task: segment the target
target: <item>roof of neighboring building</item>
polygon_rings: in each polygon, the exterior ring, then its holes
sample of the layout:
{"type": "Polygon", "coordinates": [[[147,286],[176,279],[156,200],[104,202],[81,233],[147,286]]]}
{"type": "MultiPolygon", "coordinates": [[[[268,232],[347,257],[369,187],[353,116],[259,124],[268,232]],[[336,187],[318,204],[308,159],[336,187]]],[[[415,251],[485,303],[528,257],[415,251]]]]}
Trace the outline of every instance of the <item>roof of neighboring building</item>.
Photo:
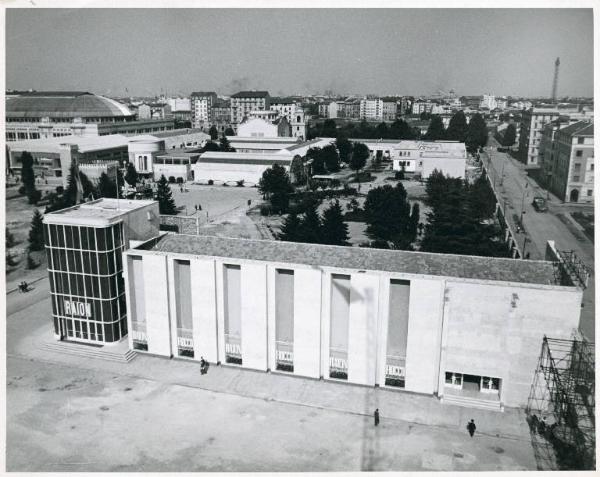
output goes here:
{"type": "Polygon", "coordinates": [[[269,96],[269,93],[266,91],[243,91],[236,93],[231,96],[233,98],[263,98],[269,96]]]}
{"type": "Polygon", "coordinates": [[[318,267],[330,267],[359,270],[372,270],[388,272],[452,277],[471,279],[526,283],[545,285],[556,285],[553,262],[470,256],[387,250],[366,248],[309,244],[279,241],[255,240],[193,235],[167,234],[142,245],[137,249],[173,253],[275,262],[294,263],[318,267]]]}
{"type": "Polygon", "coordinates": [[[242,164],[265,164],[270,165],[278,163],[278,164],[289,165],[292,159],[291,156],[284,156],[271,153],[251,153],[229,152],[218,152],[208,151],[201,154],[198,160],[198,163],[219,163],[242,164]]]}
{"type": "Polygon", "coordinates": [[[211,96],[216,96],[216,92],[193,92],[192,91],[191,96],[198,96],[202,97],[211,96]]]}
{"type": "Polygon", "coordinates": [[[8,118],[40,118],[44,117],[68,119],[81,118],[111,117],[124,118],[132,117],[133,113],[123,104],[109,98],[85,92],[33,92],[6,99],[6,114],[8,118]]]}
{"type": "Polygon", "coordinates": [[[211,137],[199,128],[184,128],[182,129],[175,129],[166,131],[154,132],[150,135],[160,138],[164,138],[169,137],[186,135],[195,134],[201,134],[207,138],[211,137]]]}
{"type": "Polygon", "coordinates": [[[44,215],[44,223],[51,223],[81,225],[107,225],[113,222],[120,217],[134,210],[142,208],[157,203],[151,200],[133,200],[121,199],[101,198],[96,200],[80,204],[72,207],[49,213],[44,215]]]}
{"type": "Polygon", "coordinates": [[[292,98],[286,97],[270,97],[270,102],[272,105],[275,104],[292,104],[295,102],[292,98]]]}
{"type": "Polygon", "coordinates": [[[126,136],[118,134],[112,134],[103,136],[75,136],[71,135],[67,136],[17,141],[7,143],[9,150],[14,151],[43,152],[50,152],[60,153],[60,144],[73,144],[77,145],[81,153],[113,148],[124,147],[128,145],[130,138],[126,136]]]}
{"type": "Polygon", "coordinates": [[[559,133],[575,136],[584,136],[593,137],[594,133],[594,124],[586,121],[580,121],[561,129],[559,133]]]}
{"type": "Polygon", "coordinates": [[[169,149],[162,152],[155,157],[159,157],[158,158],[162,157],[177,158],[185,158],[198,157],[201,153],[199,152],[201,148],[176,148],[174,149],[169,149]]]}
{"type": "Polygon", "coordinates": [[[230,106],[230,101],[221,99],[217,99],[214,104],[213,107],[214,108],[229,108],[230,106]]]}

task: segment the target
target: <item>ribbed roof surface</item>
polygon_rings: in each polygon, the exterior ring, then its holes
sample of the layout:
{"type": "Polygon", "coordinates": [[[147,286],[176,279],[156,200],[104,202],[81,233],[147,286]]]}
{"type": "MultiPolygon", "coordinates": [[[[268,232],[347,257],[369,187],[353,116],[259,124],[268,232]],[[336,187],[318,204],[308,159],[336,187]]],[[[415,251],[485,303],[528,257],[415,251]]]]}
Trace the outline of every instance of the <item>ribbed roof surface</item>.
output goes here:
{"type": "Polygon", "coordinates": [[[68,120],[79,117],[83,118],[94,117],[111,117],[124,118],[133,116],[132,112],[124,105],[112,99],[85,92],[37,92],[24,94],[6,100],[6,114],[8,118],[40,118],[44,117],[57,118],[68,120]]]}
{"type": "Polygon", "coordinates": [[[172,234],[167,234],[140,246],[139,250],[244,259],[272,262],[296,263],[305,265],[367,270],[452,277],[468,279],[486,280],[546,285],[556,285],[552,262],[514,259],[384,250],[366,248],[320,245],[290,242],[172,234]]]}

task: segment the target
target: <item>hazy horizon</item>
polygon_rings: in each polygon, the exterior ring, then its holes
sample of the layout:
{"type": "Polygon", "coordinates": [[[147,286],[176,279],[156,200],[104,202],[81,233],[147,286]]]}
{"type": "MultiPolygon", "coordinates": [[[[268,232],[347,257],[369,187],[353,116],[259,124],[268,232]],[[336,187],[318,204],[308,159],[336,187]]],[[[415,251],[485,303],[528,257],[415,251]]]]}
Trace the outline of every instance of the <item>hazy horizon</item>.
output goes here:
{"type": "Polygon", "coordinates": [[[222,94],[231,94],[244,89],[265,89],[273,95],[314,94],[330,91],[340,94],[427,95],[452,89],[459,95],[493,94],[497,96],[550,97],[556,56],[561,58],[558,96],[593,96],[593,9],[221,9],[16,9],[6,8],[6,88],[20,90],[83,90],[116,96],[189,95],[192,91],[209,90],[222,94]]]}

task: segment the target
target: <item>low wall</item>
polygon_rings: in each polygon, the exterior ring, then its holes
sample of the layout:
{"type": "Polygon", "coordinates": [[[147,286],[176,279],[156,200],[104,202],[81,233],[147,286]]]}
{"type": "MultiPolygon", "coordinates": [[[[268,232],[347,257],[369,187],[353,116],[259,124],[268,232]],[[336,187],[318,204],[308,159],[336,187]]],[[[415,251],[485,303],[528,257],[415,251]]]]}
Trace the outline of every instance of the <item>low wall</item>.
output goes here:
{"type": "Polygon", "coordinates": [[[180,234],[196,235],[200,235],[200,226],[206,222],[206,216],[184,216],[164,215],[160,215],[160,225],[176,226],[178,228],[177,232],[180,234]]]}

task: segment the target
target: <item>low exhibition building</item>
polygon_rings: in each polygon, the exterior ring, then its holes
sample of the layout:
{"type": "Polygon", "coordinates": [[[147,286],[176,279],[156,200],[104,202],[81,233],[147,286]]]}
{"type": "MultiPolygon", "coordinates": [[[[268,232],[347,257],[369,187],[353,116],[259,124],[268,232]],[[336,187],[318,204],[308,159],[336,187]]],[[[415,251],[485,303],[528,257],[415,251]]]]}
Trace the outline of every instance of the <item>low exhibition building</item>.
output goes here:
{"type": "Polygon", "coordinates": [[[544,335],[568,339],[578,326],[582,295],[579,287],[559,285],[554,262],[449,255],[203,236],[163,234],[125,252],[125,286],[128,312],[129,346],[135,350],[161,356],[213,362],[257,370],[287,373],[299,376],[398,389],[437,396],[446,401],[497,408],[526,405],[544,335]]]}

